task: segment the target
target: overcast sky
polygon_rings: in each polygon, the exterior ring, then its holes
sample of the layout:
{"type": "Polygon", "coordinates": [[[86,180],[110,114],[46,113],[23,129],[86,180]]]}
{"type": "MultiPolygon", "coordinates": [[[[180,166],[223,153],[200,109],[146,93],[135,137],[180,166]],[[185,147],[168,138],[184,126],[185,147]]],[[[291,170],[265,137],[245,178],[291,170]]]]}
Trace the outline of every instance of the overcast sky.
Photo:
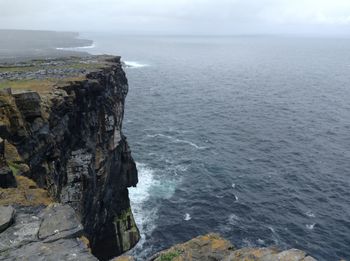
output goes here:
{"type": "Polygon", "coordinates": [[[130,33],[193,34],[262,34],[266,33],[350,35],[350,0],[0,0],[0,28],[25,29],[63,30],[74,31],[113,31],[123,33],[130,33]]]}

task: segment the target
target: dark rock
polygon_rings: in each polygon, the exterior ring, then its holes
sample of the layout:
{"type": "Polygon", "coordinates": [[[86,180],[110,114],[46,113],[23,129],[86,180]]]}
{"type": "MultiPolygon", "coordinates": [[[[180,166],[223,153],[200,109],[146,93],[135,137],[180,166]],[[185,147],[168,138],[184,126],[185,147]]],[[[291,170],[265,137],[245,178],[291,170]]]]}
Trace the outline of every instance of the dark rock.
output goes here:
{"type": "Polygon", "coordinates": [[[70,238],[74,238],[82,236],[83,228],[76,215],[74,210],[68,205],[56,204],[52,204],[46,208],[43,212],[42,217],[42,221],[39,229],[38,236],[40,240],[44,240],[46,242],[51,242],[59,239],[70,238]]]}
{"type": "Polygon", "coordinates": [[[13,188],[17,186],[16,180],[14,176],[12,171],[8,165],[5,160],[0,159],[0,188],[13,188]]]}
{"type": "Polygon", "coordinates": [[[8,207],[2,206],[0,206],[0,233],[7,229],[13,222],[14,220],[15,213],[15,209],[11,206],[6,206],[8,207]]]}
{"type": "Polygon", "coordinates": [[[25,92],[21,92],[13,94],[16,103],[19,110],[27,121],[28,120],[41,116],[41,99],[38,93],[31,91],[23,91],[25,92]]]}

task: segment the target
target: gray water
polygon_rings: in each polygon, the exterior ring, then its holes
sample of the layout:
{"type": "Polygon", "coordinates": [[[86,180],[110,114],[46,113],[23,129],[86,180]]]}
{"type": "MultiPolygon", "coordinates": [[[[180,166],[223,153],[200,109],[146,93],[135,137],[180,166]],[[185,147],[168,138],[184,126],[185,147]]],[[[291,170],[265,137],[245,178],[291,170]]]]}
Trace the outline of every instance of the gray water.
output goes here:
{"type": "Polygon", "coordinates": [[[350,39],[267,37],[123,37],[109,35],[87,34],[85,38],[93,39],[96,47],[90,52],[118,54],[132,67],[126,68],[130,89],[126,104],[126,113],[123,127],[138,165],[140,182],[138,188],[130,190],[132,205],[143,239],[133,251],[141,260],[155,252],[198,235],[210,232],[217,232],[229,239],[238,247],[276,245],[282,248],[301,248],[321,260],[336,260],[342,258],[350,258],[350,39]]]}

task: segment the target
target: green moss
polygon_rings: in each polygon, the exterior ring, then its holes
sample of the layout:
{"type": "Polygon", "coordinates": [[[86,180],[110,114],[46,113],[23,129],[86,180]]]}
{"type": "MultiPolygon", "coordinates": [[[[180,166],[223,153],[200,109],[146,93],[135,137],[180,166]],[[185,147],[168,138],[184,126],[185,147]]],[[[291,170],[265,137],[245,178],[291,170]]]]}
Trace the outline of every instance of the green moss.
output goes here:
{"type": "Polygon", "coordinates": [[[7,162],[9,167],[11,170],[13,174],[13,175],[17,176],[20,171],[21,166],[19,164],[9,161],[7,162]]]}
{"type": "Polygon", "coordinates": [[[178,251],[170,251],[172,252],[168,252],[160,255],[159,261],[171,261],[175,258],[179,256],[180,256],[181,253],[178,251]]]}

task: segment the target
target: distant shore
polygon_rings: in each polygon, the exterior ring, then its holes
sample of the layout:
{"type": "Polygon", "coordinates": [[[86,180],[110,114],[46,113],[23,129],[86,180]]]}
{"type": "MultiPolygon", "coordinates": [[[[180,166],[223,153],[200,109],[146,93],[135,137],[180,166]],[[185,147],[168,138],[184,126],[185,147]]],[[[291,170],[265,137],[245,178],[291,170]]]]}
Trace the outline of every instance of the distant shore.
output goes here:
{"type": "Polygon", "coordinates": [[[73,32],[38,31],[22,30],[0,30],[0,62],[6,62],[23,61],[38,58],[52,58],[70,56],[85,56],[89,54],[83,50],[86,48],[79,48],[83,47],[93,46],[93,40],[79,39],[79,33],[73,32]]]}

